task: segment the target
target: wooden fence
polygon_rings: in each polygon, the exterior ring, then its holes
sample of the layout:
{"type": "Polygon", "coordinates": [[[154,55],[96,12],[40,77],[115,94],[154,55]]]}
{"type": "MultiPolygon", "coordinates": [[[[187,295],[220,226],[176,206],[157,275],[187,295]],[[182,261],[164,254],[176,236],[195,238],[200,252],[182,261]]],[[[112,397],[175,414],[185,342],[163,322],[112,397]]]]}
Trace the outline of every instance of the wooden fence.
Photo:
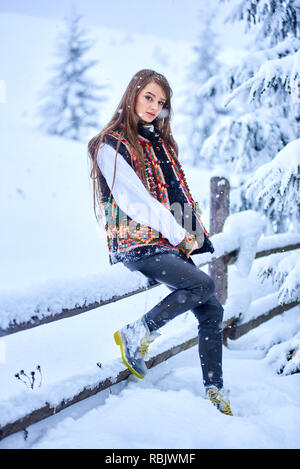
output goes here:
{"type": "MultiPolygon", "coordinates": [[[[123,367],[116,376],[102,376],[97,383],[87,385],[73,395],[66,395],[58,405],[52,406],[46,402],[27,414],[5,423],[0,429],[0,439],[18,431],[24,430],[29,426],[103,390],[128,378],[130,372],[123,367]]],[[[22,322],[13,322],[6,328],[0,329],[0,336],[11,334],[54,321],[80,314],[155,287],[160,284],[156,282],[149,282],[147,286],[133,290],[134,291],[107,299],[71,309],[63,309],[55,314],[43,315],[43,317],[33,314],[30,320],[22,322]]],[[[229,182],[223,177],[212,177],[210,188],[211,199],[210,204],[210,232],[211,236],[222,232],[225,221],[229,214],[229,203],[230,189],[229,182]]],[[[261,315],[244,323],[240,317],[242,312],[238,311],[223,323],[223,341],[226,346],[228,339],[235,339],[262,323],[283,312],[300,304],[294,301],[283,305],[279,305],[268,311],[263,311],[261,315]]],[[[209,264],[209,272],[216,285],[216,295],[222,305],[226,302],[228,290],[228,266],[236,261],[238,254],[238,248],[218,256],[212,255],[209,264]]],[[[179,343],[172,347],[162,351],[147,361],[147,367],[150,368],[197,344],[199,337],[192,337],[179,343]]],[[[299,238],[297,242],[287,245],[285,244],[256,252],[255,259],[275,253],[280,253],[300,248],[299,238]]],[[[204,267],[208,262],[204,262],[197,267],[204,267]]]]}

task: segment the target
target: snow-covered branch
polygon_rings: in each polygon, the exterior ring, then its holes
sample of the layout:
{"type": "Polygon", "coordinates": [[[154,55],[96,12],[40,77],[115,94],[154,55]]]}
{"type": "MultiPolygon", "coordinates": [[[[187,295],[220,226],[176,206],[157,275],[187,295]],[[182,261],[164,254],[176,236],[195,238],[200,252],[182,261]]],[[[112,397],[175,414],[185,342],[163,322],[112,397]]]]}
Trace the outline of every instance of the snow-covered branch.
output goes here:
{"type": "Polygon", "coordinates": [[[292,301],[300,301],[300,250],[295,250],[290,253],[280,254],[274,254],[267,257],[263,265],[258,273],[258,276],[263,283],[267,278],[271,278],[273,284],[278,287],[277,296],[280,305],[292,301]]]}
{"type": "Polygon", "coordinates": [[[257,31],[256,35],[258,41],[268,39],[271,44],[275,44],[290,35],[297,37],[299,30],[300,5],[298,0],[242,0],[232,8],[226,21],[245,21],[247,31],[251,28],[256,28],[257,31]]]}
{"type": "Polygon", "coordinates": [[[269,60],[261,65],[259,69],[254,75],[239,86],[230,94],[225,103],[227,105],[239,94],[243,91],[250,89],[249,94],[249,101],[256,99],[260,100],[261,96],[268,91],[272,93],[277,92],[278,86],[281,85],[282,89],[291,96],[291,100],[295,103],[300,102],[300,49],[292,55],[285,56],[287,57],[269,60]]]}
{"type": "Polygon", "coordinates": [[[259,202],[263,202],[263,208],[268,211],[275,210],[278,212],[293,215],[299,215],[300,199],[300,139],[296,139],[288,144],[277,154],[273,160],[261,166],[248,178],[246,186],[246,197],[252,200],[255,206],[259,202]]]}
{"type": "MultiPolygon", "coordinates": [[[[212,90],[217,90],[220,94],[232,91],[237,89],[247,81],[252,78],[253,78],[260,68],[267,63],[289,57],[295,54],[300,48],[300,40],[298,39],[288,37],[283,41],[279,43],[275,46],[246,53],[236,66],[230,67],[226,70],[226,74],[222,69],[222,73],[212,76],[198,91],[198,95],[209,96],[212,94],[212,90]]],[[[232,96],[230,95],[227,100],[232,96]]]]}

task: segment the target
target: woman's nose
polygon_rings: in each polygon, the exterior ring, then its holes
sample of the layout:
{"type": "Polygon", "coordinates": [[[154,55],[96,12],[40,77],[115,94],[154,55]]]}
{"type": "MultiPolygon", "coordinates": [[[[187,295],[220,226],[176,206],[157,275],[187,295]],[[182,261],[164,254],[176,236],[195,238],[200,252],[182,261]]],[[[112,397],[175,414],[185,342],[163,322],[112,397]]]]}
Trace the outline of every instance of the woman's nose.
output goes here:
{"type": "Polygon", "coordinates": [[[151,103],[151,109],[154,111],[152,112],[157,112],[158,108],[158,103],[154,102],[151,103]]]}

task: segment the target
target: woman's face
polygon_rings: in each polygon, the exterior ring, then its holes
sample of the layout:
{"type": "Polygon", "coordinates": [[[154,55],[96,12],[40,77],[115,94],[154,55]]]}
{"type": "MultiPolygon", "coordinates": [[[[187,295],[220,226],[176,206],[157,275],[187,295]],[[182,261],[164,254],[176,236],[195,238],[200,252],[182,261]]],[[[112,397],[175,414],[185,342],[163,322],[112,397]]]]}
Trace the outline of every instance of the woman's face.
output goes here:
{"type": "Polygon", "coordinates": [[[136,102],[135,111],[139,116],[143,120],[150,123],[160,114],[166,101],[166,97],[164,92],[162,88],[158,84],[154,82],[150,82],[141,90],[137,97],[136,102]]]}

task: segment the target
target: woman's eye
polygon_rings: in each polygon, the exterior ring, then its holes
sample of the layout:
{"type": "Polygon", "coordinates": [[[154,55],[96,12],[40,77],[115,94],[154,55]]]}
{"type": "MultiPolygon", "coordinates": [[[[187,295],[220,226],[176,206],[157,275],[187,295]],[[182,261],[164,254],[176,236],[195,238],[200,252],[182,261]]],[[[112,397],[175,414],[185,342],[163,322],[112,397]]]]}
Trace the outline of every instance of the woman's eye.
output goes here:
{"type": "MultiPolygon", "coordinates": [[[[149,100],[147,101],[151,101],[153,100],[152,96],[148,95],[145,95],[145,99],[149,100]]],[[[163,107],[164,107],[165,103],[166,102],[160,101],[159,100],[158,104],[163,107]]]]}

